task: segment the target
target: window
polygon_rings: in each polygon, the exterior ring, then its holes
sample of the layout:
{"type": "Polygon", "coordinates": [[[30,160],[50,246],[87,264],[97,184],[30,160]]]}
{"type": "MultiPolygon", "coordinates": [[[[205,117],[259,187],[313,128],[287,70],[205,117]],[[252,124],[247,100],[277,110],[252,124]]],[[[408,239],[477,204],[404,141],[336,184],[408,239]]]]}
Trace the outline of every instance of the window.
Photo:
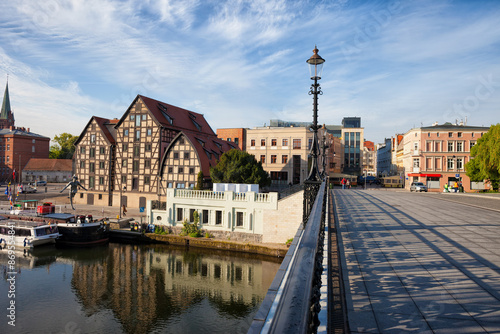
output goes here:
{"type": "Polygon", "coordinates": [[[457,142],[456,145],[456,151],[459,152],[463,152],[463,142],[457,142]]]}
{"type": "Polygon", "coordinates": [[[448,152],[453,152],[454,147],[454,143],[452,142],[448,142],[448,152]]]}
{"type": "Polygon", "coordinates": [[[239,138],[234,138],[234,143],[238,145],[239,143],[239,138]]]}
{"type": "Polygon", "coordinates": [[[181,208],[177,208],[177,221],[182,221],[183,219],[183,209],[181,208]]]}
{"type": "Polygon", "coordinates": [[[179,152],[174,152],[173,155],[174,160],[175,159],[179,159],[179,152]]]}
{"type": "Polygon", "coordinates": [[[283,164],[287,164],[288,162],[288,155],[283,155],[282,158],[282,162],[283,164]]]}
{"type": "Polygon", "coordinates": [[[308,141],[308,150],[310,150],[312,146],[313,139],[311,138],[309,138],[308,141]]]}
{"type": "Polygon", "coordinates": [[[101,161],[100,163],[99,161],[99,167],[100,169],[104,169],[105,167],[105,162],[101,161]]]}
{"type": "Polygon", "coordinates": [[[173,167],[168,167],[168,173],[171,173],[169,174],[173,173],[173,167]]]}
{"type": "Polygon", "coordinates": [[[462,137],[462,133],[460,132],[458,132],[457,135],[458,138],[461,138],[462,137]]]}
{"type": "Polygon", "coordinates": [[[144,161],[144,167],[146,168],[150,168],[151,166],[151,160],[147,159],[144,161]]]}
{"type": "Polygon", "coordinates": [[[453,136],[453,132],[449,132],[448,135],[448,137],[452,138],[453,136]]]}
{"type": "Polygon", "coordinates": [[[85,168],[85,161],[80,161],[80,168],[83,168],[81,169],[85,168]]]}
{"type": "Polygon", "coordinates": [[[182,167],[178,167],[178,174],[183,174],[184,172],[184,168],[182,167]]]}
{"type": "Polygon", "coordinates": [[[474,141],[470,141],[470,149],[472,149],[472,147],[477,143],[474,141]]]}
{"type": "Polygon", "coordinates": [[[277,139],[272,139],[271,142],[271,146],[277,146],[277,139]]]}
{"type": "Polygon", "coordinates": [[[101,154],[105,154],[105,147],[100,147],[99,152],[101,154]]]}
{"type": "Polygon", "coordinates": [[[150,152],[152,147],[153,146],[149,143],[148,142],[145,146],[145,150],[146,152],[150,152]]]}
{"type": "Polygon", "coordinates": [[[129,130],[128,129],[124,129],[124,133],[123,131],[124,135],[124,136],[128,136],[129,134],[129,130]]]}
{"type": "Polygon", "coordinates": [[[127,177],[128,176],[125,175],[121,176],[121,181],[122,185],[126,186],[127,182],[127,177]]]}
{"type": "Polygon", "coordinates": [[[260,158],[261,163],[264,164],[265,164],[265,155],[261,155],[260,158]]]}
{"type": "Polygon", "coordinates": [[[190,153],[188,152],[184,152],[184,159],[190,159],[190,153]]]}
{"type": "Polygon", "coordinates": [[[95,165],[92,161],[89,165],[89,172],[93,173],[94,171],[95,173],[95,165]]]}
{"type": "Polygon", "coordinates": [[[231,142],[231,138],[227,138],[226,140],[227,142],[231,142]]]}
{"type": "Polygon", "coordinates": [[[420,159],[418,158],[414,158],[413,161],[413,167],[418,168],[419,168],[419,163],[420,159]]]}
{"type": "Polygon", "coordinates": [[[282,146],[283,146],[287,147],[288,145],[288,139],[282,139],[282,146]]]}
{"type": "Polygon", "coordinates": [[[91,134],[90,137],[90,141],[91,143],[95,143],[96,141],[96,135],[95,134],[91,134]]]}
{"type": "Polygon", "coordinates": [[[218,225],[222,225],[222,211],[217,210],[216,212],[215,210],[215,224],[218,225]]]}
{"type": "Polygon", "coordinates": [[[138,172],[139,170],[139,162],[138,160],[134,160],[133,163],[133,172],[138,172]]]}
{"type": "Polygon", "coordinates": [[[454,159],[452,158],[448,158],[447,161],[447,166],[448,170],[453,170],[454,168],[454,159]]]}
{"type": "Polygon", "coordinates": [[[191,167],[189,169],[189,174],[194,174],[194,169],[195,168],[191,167]]]}
{"type": "Polygon", "coordinates": [[[190,222],[194,222],[194,215],[195,209],[190,209],[189,214],[189,220],[190,222]]]}
{"type": "Polygon", "coordinates": [[[265,139],[261,139],[261,146],[266,146],[266,140],[265,139]]]}
{"type": "Polygon", "coordinates": [[[153,129],[149,128],[147,130],[147,136],[151,136],[152,134],[152,130],[153,129]]]}
{"type": "Polygon", "coordinates": [[[274,164],[276,163],[277,159],[277,155],[271,155],[271,163],[274,164]]]}
{"type": "Polygon", "coordinates": [[[128,150],[128,143],[127,145],[126,143],[122,145],[122,150],[123,152],[127,152],[128,150]]]}
{"type": "Polygon", "coordinates": [[[135,115],[130,115],[130,120],[133,121],[135,120],[135,115]]]}
{"type": "Polygon", "coordinates": [[[242,212],[236,212],[236,226],[239,227],[243,227],[244,219],[244,213],[242,212]]]}
{"type": "Polygon", "coordinates": [[[463,169],[463,158],[458,158],[456,159],[457,169],[463,169]]]}
{"type": "Polygon", "coordinates": [[[94,176],[90,176],[89,179],[89,186],[90,188],[94,188],[95,184],[95,180],[94,176]]]}
{"type": "Polygon", "coordinates": [[[127,161],[128,160],[124,159],[122,161],[122,167],[127,167],[127,161]]]}
{"type": "Polygon", "coordinates": [[[104,177],[100,176],[99,179],[99,185],[104,185],[104,177]]]}
{"type": "Polygon", "coordinates": [[[140,130],[136,130],[136,134],[135,139],[136,141],[140,141],[141,133],[141,131],[140,130]]]}
{"type": "Polygon", "coordinates": [[[301,149],[301,139],[293,139],[293,149],[301,149]]]}
{"type": "Polygon", "coordinates": [[[85,147],[80,147],[80,152],[81,154],[85,154],[85,147]]]}
{"type": "Polygon", "coordinates": [[[10,144],[8,144],[7,147],[7,151],[11,150],[10,149],[10,144]]]}
{"type": "Polygon", "coordinates": [[[150,182],[150,176],[145,176],[144,179],[144,184],[149,184],[150,182]]]}
{"type": "Polygon", "coordinates": [[[35,146],[32,146],[32,153],[36,152],[35,151],[35,146]]]}
{"type": "Polygon", "coordinates": [[[202,213],[202,224],[208,224],[209,222],[209,210],[203,210],[202,213]]]}
{"type": "Polygon", "coordinates": [[[89,153],[91,158],[95,157],[95,148],[90,148],[89,153]]]}
{"type": "Polygon", "coordinates": [[[140,155],[140,146],[136,145],[135,147],[134,145],[134,152],[133,156],[135,157],[139,157],[140,155]]]}
{"type": "Polygon", "coordinates": [[[135,126],[137,127],[140,127],[141,125],[141,119],[139,114],[137,118],[136,116],[135,122],[135,126]]]}
{"type": "Polygon", "coordinates": [[[251,146],[254,147],[256,143],[254,139],[252,139],[251,142],[251,146]]]}

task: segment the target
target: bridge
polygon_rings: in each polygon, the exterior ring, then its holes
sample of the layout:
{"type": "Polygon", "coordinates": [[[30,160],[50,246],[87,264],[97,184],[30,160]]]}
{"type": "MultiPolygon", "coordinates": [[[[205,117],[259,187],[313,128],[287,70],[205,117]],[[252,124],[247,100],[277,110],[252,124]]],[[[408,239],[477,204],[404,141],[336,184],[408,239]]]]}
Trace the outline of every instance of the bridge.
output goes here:
{"type": "Polygon", "coordinates": [[[458,329],[465,333],[500,333],[500,218],[500,194],[487,195],[438,193],[419,194],[402,191],[328,190],[324,181],[312,201],[306,192],[304,198],[304,220],[259,310],[255,316],[248,333],[398,333],[402,332],[453,333],[458,329]]]}

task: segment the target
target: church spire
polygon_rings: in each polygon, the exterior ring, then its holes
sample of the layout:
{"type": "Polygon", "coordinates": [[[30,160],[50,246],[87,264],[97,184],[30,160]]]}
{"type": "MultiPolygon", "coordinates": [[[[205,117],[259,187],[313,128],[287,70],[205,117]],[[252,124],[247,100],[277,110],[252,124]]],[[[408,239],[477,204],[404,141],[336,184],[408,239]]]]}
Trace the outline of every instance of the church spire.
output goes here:
{"type": "Polygon", "coordinates": [[[2,104],[0,115],[0,127],[3,128],[14,125],[14,119],[11,108],[10,101],[8,86],[8,81],[7,81],[2,104]]]}

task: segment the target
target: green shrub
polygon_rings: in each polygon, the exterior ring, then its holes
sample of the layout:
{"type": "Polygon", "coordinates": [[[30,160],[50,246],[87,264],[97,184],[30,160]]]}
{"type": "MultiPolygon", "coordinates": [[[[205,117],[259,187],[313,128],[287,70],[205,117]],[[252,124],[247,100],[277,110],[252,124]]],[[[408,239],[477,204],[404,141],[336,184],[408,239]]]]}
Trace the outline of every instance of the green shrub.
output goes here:
{"type": "Polygon", "coordinates": [[[180,235],[184,236],[197,237],[201,237],[202,235],[197,222],[199,219],[196,210],[194,216],[194,221],[191,225],[187,220],[186,218],[183,223],[183,228],[181,229],[181,233],[180,235]]]}

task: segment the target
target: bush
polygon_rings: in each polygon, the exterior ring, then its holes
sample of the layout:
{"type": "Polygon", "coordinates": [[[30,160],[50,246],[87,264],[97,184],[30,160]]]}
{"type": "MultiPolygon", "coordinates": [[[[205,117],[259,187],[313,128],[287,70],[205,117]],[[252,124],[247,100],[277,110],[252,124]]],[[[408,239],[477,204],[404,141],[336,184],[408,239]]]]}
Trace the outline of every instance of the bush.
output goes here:
{"type": "Polygon", "coordinates": [[[183,227],[181,230],[181,235],[184,236],[196,237],[200,237],[203,235],[202,234],[198,226],[197,219],[198,216],[196,210],[195,212],[195,218],[193,223],[192,224],[187,221],[187,219],[185,219],[183,223],[183,227]]]}

